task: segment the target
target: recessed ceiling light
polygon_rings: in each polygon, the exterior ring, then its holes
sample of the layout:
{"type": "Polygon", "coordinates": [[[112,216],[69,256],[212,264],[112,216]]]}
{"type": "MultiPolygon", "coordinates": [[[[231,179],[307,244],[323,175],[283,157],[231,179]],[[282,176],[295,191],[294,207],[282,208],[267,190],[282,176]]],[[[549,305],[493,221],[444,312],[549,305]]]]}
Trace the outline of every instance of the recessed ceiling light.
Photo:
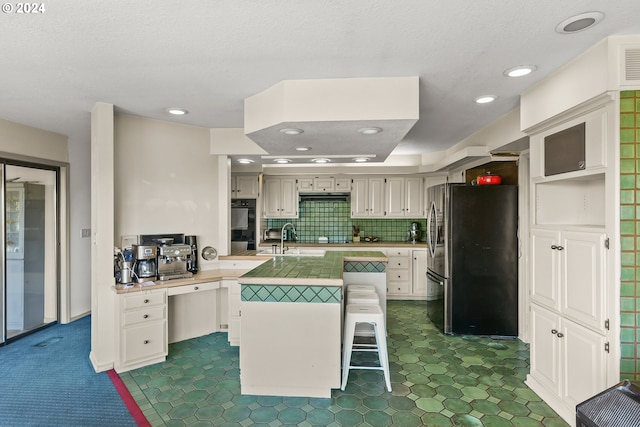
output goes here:
{"type": "Polygon", "coordinates": [[[474,98],[474,102],[475,102],[479,104],[483,104],[492,102],[496,100],[497,98],[497,96],[493,95],[485,95],[474,98]]]}
{"type": "Polygon", "coordinates": [[[302,129],[292,128],[285,128],[278,130],[282,133],[288,135],[298,135],[303,133],[304,132],[302,129]]]}
{"type": "Polygon", "coordinates": [[[317,158],[310,160],[315,163],[326,163],[330,162],[330,159],[324,158],[317,158]]]}
{"type": "Polygon", "coordinates": [[[556,26],[555,31],[561,34],[571,34],[585,30],[597,24],[604,18],[604,14],[600,12],[595,11],[593,12],[587,12],[569,18],[563,21],[556,26]]]}
{"type": "Polygon", "coordinates": [[[282,158],[278,159],[275,159],[274,162],[281,164],[286,164],[291,162],[291,160],[282,158]]]}
{"type": "Polygon", "coordinates": [[[364,157],[360,157],[358,158],[354,158],[353,161],[356,162],[365,162],[369,161],[369,158],[364,157]]]}
{"type": "Polygon", "coordinates": [[[238,159],[237,162],[243,164],[249,164],[254,162],[254,161],[250,159],[242,158],[243,159],[238,159]]]}
{"type": "Polygon", "coordinates": [[[296,147],[295,150],[300,151],[308,151],[312,149],[309,147],[296,147]]]}
{"type": "Polygon", "coordinates": [[[524,66],[519,66],[515,67],[505,70],[503,74],[509,77],[519,77],[524,76],[529,74],[537,69],[535,66],[526,65],[524,66]]]}
{"type": "Polygon", "coordinates": [[[188,114],[188,110],[181,108],[171,107],[166,110],[169,114],[176,115],[184,115],[188,114]]]}
{"type": "Polygon", "coordinates": [[[382,129],[377,127],[364,127],[366,128],[362,128],[358,129],[358,132],[365,135],[371,135],[376,134],[382,131],[382,129]]]}

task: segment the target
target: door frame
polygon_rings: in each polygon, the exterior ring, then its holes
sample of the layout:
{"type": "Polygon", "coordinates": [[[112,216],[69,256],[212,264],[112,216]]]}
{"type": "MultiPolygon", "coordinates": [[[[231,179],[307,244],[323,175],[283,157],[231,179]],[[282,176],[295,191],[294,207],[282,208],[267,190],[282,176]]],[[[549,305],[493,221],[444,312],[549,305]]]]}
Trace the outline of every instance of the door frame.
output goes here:
{"type": "MultiPolygon", "coordinates": [[[[1,175],[0,196],[5,198],[5,187],[4,183],[6,174],[5,168],[7,165],[47,169],[57,171],[56,184],[57,203],[56,208],[57,222],[56,226],[57,256],[56,266],[57,272],[57,323],[68,323],[73,320],[70,315],[70,280],[69,213],[69,193],[69,163],[4,152],[0,152],[0,162],[3,166],[1,175]]],[[[1,265],[6,270],[6,255],[3,243],[0,255],[2,256],[1,265]]],[[[1,323],[3,336],[5,332],[6,321],[6,314],[1,323]]],[[[6,231],[3,229],[0,236],[4,242],[6,238],[6,231]]],[[[4,288],[6,281],[6,276],[2,276],[2,285],[4,288]]],[[[3,296],[2,304],[4,308],[5,301],[3,296]]]]}

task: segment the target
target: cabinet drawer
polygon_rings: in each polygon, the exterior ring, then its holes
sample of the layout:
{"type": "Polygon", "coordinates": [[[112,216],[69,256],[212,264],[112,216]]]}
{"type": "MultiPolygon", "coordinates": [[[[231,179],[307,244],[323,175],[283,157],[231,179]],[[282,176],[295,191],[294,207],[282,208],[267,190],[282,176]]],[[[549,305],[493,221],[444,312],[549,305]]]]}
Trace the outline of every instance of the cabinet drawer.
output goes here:
{"type": "Polygon", "coordinates": [[[151,306],[146,308],[138,310],[130,310],[123,313],[123,326],[129,326],[145,322],[150,322],[155,321],[162,320],[166,318],[165,313],[165,306],[151,306]]]}
{"type": "Polygon", "coordinates": [[[185,285],[168,288],[168,296],[180,295],[183,294],[213,290],[220,288],[220,281],[210,282],[194,284],[185,285]]]}
{"type": "Polygon", "coordinates": [[[404,249],[392,248],[387,250],[387,256],[390,257],[407,257],[411,254],[409,249],[404,249]]]}
{"type": "Polygon", "coordinates": [[[121,353],[124,364],[139,360],[149,359],[153,356],[161,356],[167,354],[167,346],[166,321],[162,321],[122,329],[121,353]]]}
{"type": "Polygon", "coordinates": [[[128,294],[123,297],[123,303],[122,307],[124,310],[137,309],[139,308],[157,305],[162,305],[166,303],[166,293],[165,289],[160,291],[150,292],[142,292],[138,294],[128,294]]]}
{"type": "Polygon", "coordinates": [[[408,269],[409,267],[409,258],[407,257],[401,257],[389,256],[388,259],[387,269],[408,269]]]}
{"type": "Polygon", "coordinates": [[[402,281],[408,283],[409,281],[409,271],[407,270],[395,269],[390,269],[388,270],[387,271],[387,280],[388,282],[397,281],[402,281]]]}
{"type": "Polygon", "coordinates": [[[390,294],[408,294],[409,292],[409,287],[410,285],[408,281],[401,282],[399,281],[389,281],[387,284],[387,292],[390,294]]]}

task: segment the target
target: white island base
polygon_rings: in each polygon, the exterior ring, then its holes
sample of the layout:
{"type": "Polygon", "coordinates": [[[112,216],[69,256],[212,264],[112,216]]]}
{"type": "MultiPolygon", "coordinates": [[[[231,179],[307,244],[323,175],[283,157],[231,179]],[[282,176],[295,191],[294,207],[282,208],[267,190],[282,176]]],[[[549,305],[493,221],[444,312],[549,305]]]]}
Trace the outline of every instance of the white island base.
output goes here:
{"type": "Polygon", "coordinates": [[[240,373],[242,394],[331,398],[331,388],[340,388],[341,333],[340,303],[276,302],[242,301],[241,306],[241,320],[240,373]]]}

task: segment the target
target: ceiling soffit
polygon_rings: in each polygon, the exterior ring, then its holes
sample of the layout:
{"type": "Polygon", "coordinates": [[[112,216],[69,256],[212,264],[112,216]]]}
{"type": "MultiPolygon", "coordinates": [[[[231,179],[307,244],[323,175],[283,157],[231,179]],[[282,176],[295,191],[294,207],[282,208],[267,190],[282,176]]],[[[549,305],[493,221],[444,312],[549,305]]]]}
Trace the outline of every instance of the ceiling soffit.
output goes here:
{"type": "Polygon", "coordinates": [[[319,157],[328,158],[335,163],[351,163],[355,157],[366,157],[373,162],[383,162],[414,125],[419,118],[419,77],[396,77],[392,78],[367,78],[296,80],[283,81],[256,95],[245,99],[244,112],[244,127],[246,135],[272,156],[280,156],[299,162],[319,157]],[[366,135],[357,131],[363,128],[380,128],[380,133],[366,135]],[[297,135],[282,134],[281,130],[288,128],[300,129],[301,133],[297,135]],[[309,147],[309,151],[303,153],[296,151],[296,147],[309,147]]]}

